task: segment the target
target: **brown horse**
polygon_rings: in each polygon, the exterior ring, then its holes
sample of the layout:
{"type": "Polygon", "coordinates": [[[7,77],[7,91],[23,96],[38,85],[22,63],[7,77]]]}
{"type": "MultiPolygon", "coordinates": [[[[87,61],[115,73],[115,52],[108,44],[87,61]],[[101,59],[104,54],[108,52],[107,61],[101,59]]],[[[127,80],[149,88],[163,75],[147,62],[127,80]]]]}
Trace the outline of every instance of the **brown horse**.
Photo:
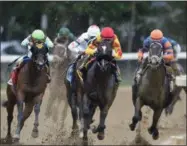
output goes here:
{"type": "Polygon", "coordinates": [[[80,54],[75,60],[72,64],[71,63],[66,71],[66,74],[64,78],[64,83],[66,87],[66,94],[69,106],[70,106],[72,115],[73,123],[72,127],[72,131],[71,136],[77,136],[77,135],[79,131],[79,136],[82,137],[83,135],[83,122],[82,107],[82,103],[83,87],[83,82],[82,78],[77,72],[77,70],[84,60],[85,58],[80,59],[83,55],[84,54],[80,54]],[[79,120],[80,124],[81,127],[78,126],[78,122],[79,120]],[[79,113],[78,111],[79,109],[79,113]]]}
{"type": "Polygon", "coordinates": [[[5,108],[6,107],[8,115],[7,119],[8,127],[7,136],[6,138],[10,139],[11,137],[11,125],[13,118],[13,113],[14,107],[17,103],[18,113],[17,119],[18,121],[16,132],[14,137],[16,141],[19,141],[20,137],[20,133],[24,125],[25,120],[29,117],[32,112],[34,107],[35,116],[34,127],[32,131],[32,136],[34,137],[38,137],[38,130],[39,122],[38,118],[39,118],[40,107],[42,103],[42,98],[44,94],[48,82],[47,71],[48,68],[46,66],[48,62],[47,61],[47,48],[43,46],[43,48],[39,49],[37,47],[33,46],[31,49],[32,53],[32,57],[27,59],[28,62],[23,64],[22,68],[20,68],[16,84],[14,85],[8,85],[7,88],[7,96],[8,100],[3,104],[5,108]],[[24,111],[22,110],[25,102],[25,106],[24,111]]]}

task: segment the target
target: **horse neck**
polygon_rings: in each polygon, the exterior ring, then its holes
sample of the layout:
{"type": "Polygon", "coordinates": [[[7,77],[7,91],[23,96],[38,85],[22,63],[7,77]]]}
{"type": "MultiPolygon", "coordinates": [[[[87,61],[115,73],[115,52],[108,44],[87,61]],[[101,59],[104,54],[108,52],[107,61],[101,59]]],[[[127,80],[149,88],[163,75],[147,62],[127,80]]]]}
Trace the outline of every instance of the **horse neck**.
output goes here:
{"type": "Polygon", "coordinates": [[[28,82],[32,82],[36,81],[36,77],[40,75],[41,73],[41,72],[37,70],[36,66],[35,66],[33,61],[31,61],[26,64],[25,65],[23,68],[23,69],[25,73],[26,79],[28,82]]]}
{"type": "Polygon", "coordinates": [[[150,68],[147,69],[146,74],[145,74],[148,81],[151,85],[160,86],[162,86],[164,82],[166,74],[165,69],[163,65],[161,65],[155,70],[154,70],[150,68]]]}
{"type": "Polygon", "coordinates": [[[96,78],[99,78],[97,79],[103,83],[105,82],[106,84],[106,81],[109,81],[109,79],[112,75],[112,73],[111,68],[103,71],[100,67],[96,64],[95,74],[99,76],[96,76],[96,78]]]}

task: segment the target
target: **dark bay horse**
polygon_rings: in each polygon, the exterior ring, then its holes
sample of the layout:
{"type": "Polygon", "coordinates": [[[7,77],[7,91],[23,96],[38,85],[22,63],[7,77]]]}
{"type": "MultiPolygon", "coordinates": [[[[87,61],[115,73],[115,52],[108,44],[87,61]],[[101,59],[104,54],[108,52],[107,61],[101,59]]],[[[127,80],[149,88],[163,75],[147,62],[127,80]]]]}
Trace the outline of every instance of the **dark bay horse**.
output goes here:
{"type": "Polygon", "coordinates": [[[32,57],[27,59],[28,62],[24,64],[22,68],[19,71],[19,72],[16,84],[11,86],[12,85],[7,85],[7,96],[8,100],[3,104],[6,108],[8,113],[7,120],[8,127],[7,136],[8,139],[11,139],[11,125],[13,118],[13,113],[14,107],[17,103],[18,113],[17,119],[18,121],[17,128],[14,137],[16,141],[19,141],[20,137],[20,133],[24,125],[25,120],[29,117],[32,112],[34,107],[35,116],[34,127],[32,131],[32,136],[34,137],[38,137],[39,116],[40,108],[40,107],[42,103],[42,98],[46,89],[48,80],[47,74],[47,70],[48,68],[46,67],[47,61],[47,49],[43,44],[43,47],[39,49],[34,45],[31,49],[32,53],[32,57]],[[25,102],[25,107],[23,111],[23,108],[25,102]]]}
{"type": "Polygon", "coordinates": [[[83,86],[83,80],[79,75],[77,72],[77,70],[81,64],[83,62],[84,58],[80,58],[84,55],[82,54],[80,54],[74,61],[74,62],[70,64],[66,71],[64,79],[64,83],[66,87],[66,95],[71,111],[73,121],[72,130],[71,136],[76,136],[78,133],[79,130],[79,136],[82,137],[83,133],[83,119],[82,108],[82,104],[83,86]],[[79,120],[80,124],[81,127],[78,126],[78,122],[79,120]]]}
{"type": "MultiPolygon", "coordinates": [[[[158,43],[154,43],[150,46],[149,53],[149,54],[145,61],[147,61],[147,65],[144,70],[142,77],[138,85],[138,91],[135,98],[134,96],[133,98],[133,102],[135,110],[135,111],[134,115],[132,119],[132,123],[129,125],[131,130],[134,131],[135,128],[138,121],[141,121],[142,115],[141,108],[145,105],[149,106],[154,112],[153,117],[152,125],[151,126],[148,130],[149,134],[151,134],[154,140],[158,139],[159,137],[159,132],[157,128],[157,124],[160,117],[164,108],[165,108],[169,105],[172,100],[167,98],[172,98],[169,94],[169,86],[168,79],[166,76],[166,71],[165,64],[162,58],[163,51],[162,46],[158,43]]],[[[135,92],[137,91],[133,91],[131,92],[135,92]]],[[[135,93],[132,94],[135,95],[135,93]]]]}
{"type": "Polygon", "coordinates": [[[98,47],[92,62],[88,65],[86,75],[84,78],[83,93],[82,101],[83,107],[83,117],[84,121],[83,136],[83,142],[87,143],[88,140],[87,133],[88,130],[92,121],[93,116],[97,107],[99,107],[100,111],[100,120],[99,124],[97,128],[93,129],[92,133],[98,133],[97,137],[98,137],[99,140],[103,140],[105,135],[104,132],[105,127],[106,129],[105,122],[106,118],[108,114],[108,112],[116,96],[116,90],[117,92],[116,85],[115,77],[113,73],[113,72],[116,68],[114,59],[112,56],[112,47],[111,42],[107,41],[102,41],[98,46],[98,47]]]}

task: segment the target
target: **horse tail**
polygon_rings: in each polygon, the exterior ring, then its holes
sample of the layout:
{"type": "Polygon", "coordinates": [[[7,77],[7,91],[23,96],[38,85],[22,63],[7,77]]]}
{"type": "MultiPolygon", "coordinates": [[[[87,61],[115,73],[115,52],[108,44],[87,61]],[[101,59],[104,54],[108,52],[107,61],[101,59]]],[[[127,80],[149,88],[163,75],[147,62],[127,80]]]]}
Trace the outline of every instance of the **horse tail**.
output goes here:
{"type": "Polygon", "coordinates": [[[2,107],[6,108],[8,105],[8,100],[4,101],[2,101],[1,104],[2,107]]]}

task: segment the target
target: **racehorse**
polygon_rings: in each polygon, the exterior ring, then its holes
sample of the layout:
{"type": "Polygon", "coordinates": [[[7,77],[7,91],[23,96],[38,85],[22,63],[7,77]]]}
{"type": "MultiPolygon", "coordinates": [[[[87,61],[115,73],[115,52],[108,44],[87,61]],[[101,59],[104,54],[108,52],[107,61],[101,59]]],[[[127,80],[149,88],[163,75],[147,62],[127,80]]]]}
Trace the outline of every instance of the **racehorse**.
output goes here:
{"type": "Polygon", "coordinates": [[[138,91],[136,95],[135,90],[132,91],[133,95],[133,102],[135,110],[135,111],[134,115],[132,119],[132,123],[129,126],[132,132],[135,128],[137,123],[142,120],[142,114],[141,109],[144,105],[148,106],[154,111],[152,124],[150,128],[148,128],[148,132],[152,135],[153,139],[155,140],[159,138],[159,132],[157,128],[157,124],[163,110],[165,108],[171,103],[173,96],[168,96],[170,95],[168,78],[166,75],[166,69],[164,61],[162,57],[163,55],[162,46],[158,43],[152,43],[150,47],[148,56],[144,61],[148,62],[143,72],[143,74],[137,86],[138,91]],[[170,98],[172,99],[167,99],[170,98]]]}
{"type": "Polygon", "coordinates": [[[78,130],[79,132],[80,137],[82,137],[83,133],[83,131],[82,133],[83,127],[79,127],[77,122],[79,121],[81,123],[80,126],[84,125],[83,124],[82,105],[81,101],[82,99],[83,89],[82,84],[82,78],[79,78],[79,76],[77,72],[77,70],[82,62],[83,62],[83,58],[82,60],[81,58],[83,54],[80,54],[69,66],[66,71],[64,79],[64,83],[66,87],[66,95],[71,111],[73,121],[72,130],[71,136],[75,136],[78,134],[78,130]]]}
{"type": "Polygon", "coordinates": [[[84,125],[83,132],[83,142],[87,144],[88,140],[87,132],[89,128],[92,121],[93,116],[97,107],[101,108],[100,109],[100,120],[99,124],[97,128],[93,129],[92,133],[98,133],[97,137],[98,137],[99,140],[103,140],[105,135],[104,130],[106,128],[105,123],[106,118],[109,110],[116,96],[116,90],[117,92],[115,77],[113,73],[113,72],[116,68],[114,59],[112,55],[113,52],[111,42],[107,41],[102,41],[98,46],[96,54],[95,52],[95,57],[92,58],[88,64],[86,74],[83,79],[84,80],[82,101],[84,125]]]}
{"type": "Polygon", "coordinates": [[[47,73],[47,48],[43,45],[45,44],[40,44],[40,47],[36,47],[39,45],[35,45],[31,48],[32,54],[31,58],[26,58],[27,61],[19,71],[19,73],[17,77],[17,82],[13,85],[7,85],[7,89],[6,91],[8,100],[3,103],[3,106],[6,107],[8,115],[7,120],[8,127],[7,134],[7,139],[11,139],[11,125],[13,118],[13,113],[14,107],[17,103],[18,113],[18,117],[17,115],[18,121],[17,128],[14,136],[14,140],[19,141],[20,137],[20,133],[24,125],[25,120],[29,117],[32,112],[34,107],[35,116],[34,127],[32,131],[32,136],[34,137],[38,137],[38,132],[40,107],[42,103],[42,98],[46,89],[48,80],[47,73]],[[24,111],[22,110],[25,102],[25,106],[24,111]]]}

